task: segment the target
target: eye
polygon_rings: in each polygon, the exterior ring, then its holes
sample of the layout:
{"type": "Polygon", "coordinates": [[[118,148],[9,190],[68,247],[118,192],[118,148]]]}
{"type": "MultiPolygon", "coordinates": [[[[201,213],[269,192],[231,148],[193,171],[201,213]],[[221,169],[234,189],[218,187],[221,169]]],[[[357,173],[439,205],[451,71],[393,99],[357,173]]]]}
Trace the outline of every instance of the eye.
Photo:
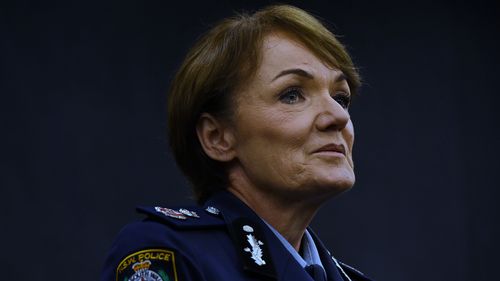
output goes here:
{"type": "Polygon", "coordinates": [[[344,108],[346,109],[349,108],[349,104],[350,106],[351,99],[350,95],[344,92],[339,92],[332,97],[336,102],[344,108]]]}
{"type": "Polygon", "coordinates": [[[302,93],[300,89],[295,87],[291,87],[293,88],[286,89],[283,93],[280,94],[279,99],[282,102],[288,104],[293,104],[297,103],[302,99],[304,98],[302,93]]]}

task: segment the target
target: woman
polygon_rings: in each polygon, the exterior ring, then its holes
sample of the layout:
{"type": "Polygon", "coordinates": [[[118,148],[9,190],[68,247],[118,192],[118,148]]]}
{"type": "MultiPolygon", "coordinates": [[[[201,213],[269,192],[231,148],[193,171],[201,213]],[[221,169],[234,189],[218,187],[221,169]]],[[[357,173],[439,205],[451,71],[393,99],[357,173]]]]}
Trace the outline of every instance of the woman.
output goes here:
{"type": "Polygon", "coordinates": [[[178,165],[192,183],[200,206],[167,208],[161,207],[138,208],[147,216],[145,220],[131,224],[119,234],[104,269],[102,280],[370,280],[361,273],[337,261],[330,254],[308,226],[321,204],[353,186],[354,180],[352,153],[354,133],[348,110],[351,98],[360,86],[358,74],[346,50],[327,29],[308,13],[292,6],[271,6],[250,16],[242,15],[222,21],[197,42],[188,54],[172,84],[169,99],[170,143],[178,165]]]}

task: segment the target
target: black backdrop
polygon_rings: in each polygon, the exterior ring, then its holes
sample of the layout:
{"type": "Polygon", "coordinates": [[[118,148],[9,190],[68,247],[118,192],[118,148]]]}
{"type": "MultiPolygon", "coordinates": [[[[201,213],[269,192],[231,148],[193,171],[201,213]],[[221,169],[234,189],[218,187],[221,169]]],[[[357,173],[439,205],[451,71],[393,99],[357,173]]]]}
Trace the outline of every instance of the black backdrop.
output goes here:
{"type": "MultiPolygon", "coordinates": [[[[250,10],[267,5],[270,1],[180,1],[139,0],[135,1],[91,2],[87,1],[58,3],[26,1],[2,2],[0,11],[1,175],[1,280],[95,280],[114,236],[124,224],[139,217],[134,212],[134,205],[166,205],[189,201],[190,192],[172,160],[166,144],[166,89],[186,50],[209,25],[237,10],[250,10]]],[[[290,2],[322,17],[341,36],[361,70],[366,84],[351,108],[356,130],[355,155],[357,182],[353,189],[323,207],[314,222],[314,228],[337,257],[361,269],[378,280],[495,280],[498,264],[500,226],[499,185],[496,181],[499,138],[498,86],[499,74],[499,8],[494,2],[469,1],[443,2],[365,1],[311,1],[307,3],[290,2]]]]}

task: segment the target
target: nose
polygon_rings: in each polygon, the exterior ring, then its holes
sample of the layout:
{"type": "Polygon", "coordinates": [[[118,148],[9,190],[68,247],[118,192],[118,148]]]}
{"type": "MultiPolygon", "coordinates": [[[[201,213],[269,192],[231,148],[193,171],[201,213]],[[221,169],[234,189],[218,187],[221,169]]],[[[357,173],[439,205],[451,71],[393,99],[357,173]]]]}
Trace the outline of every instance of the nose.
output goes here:
{"type": "Polygon", "coordinates": [[[351,118],[346,108],[344,108],[336,101],[329,95],[324,99],[318,102],[318,114],[315,121],[316,128],[320,131],[324,131],[333,130],[339,131],[345,128],[351,118]]]}

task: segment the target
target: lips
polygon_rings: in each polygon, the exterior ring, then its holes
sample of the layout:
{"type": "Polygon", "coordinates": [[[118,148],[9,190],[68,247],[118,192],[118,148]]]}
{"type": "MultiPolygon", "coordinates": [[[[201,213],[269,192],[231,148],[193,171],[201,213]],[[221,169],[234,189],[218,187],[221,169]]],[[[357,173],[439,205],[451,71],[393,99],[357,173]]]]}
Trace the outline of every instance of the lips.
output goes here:
{"type": "Polygon", "coordinates": [[[340,144],[328,144],[324,146],[313,152],[315,153],[328,152],[333,152],[340,153],[344,155],[346,154],[346,151],[344,145],[340,144]]]}

